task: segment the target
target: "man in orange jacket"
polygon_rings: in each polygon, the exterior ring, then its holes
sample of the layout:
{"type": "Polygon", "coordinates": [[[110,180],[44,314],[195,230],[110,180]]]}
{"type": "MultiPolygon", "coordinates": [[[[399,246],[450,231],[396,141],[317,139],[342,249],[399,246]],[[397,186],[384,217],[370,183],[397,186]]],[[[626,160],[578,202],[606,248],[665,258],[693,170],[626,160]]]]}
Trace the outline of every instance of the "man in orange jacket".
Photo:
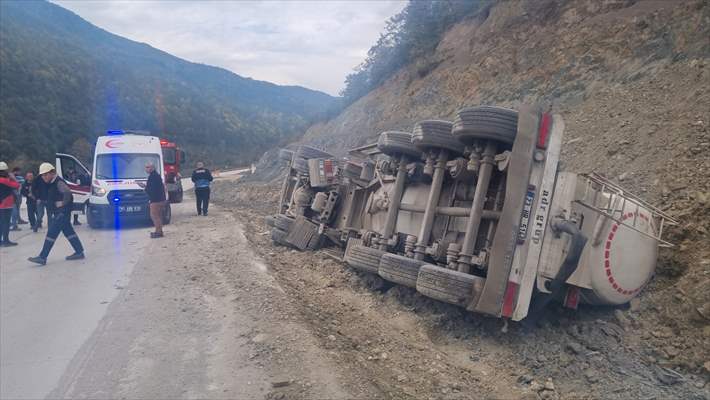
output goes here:
{"type": "Polygon", "coordinates": [[[4,162],[0,162],[0,247],[8,247],[18,245],[14,242],[11,242],[9,238],[10,222],[11,217],[15,204],[15,197],[14,193],[20,186],[13,174],[8,172],[8,165],[4,162]]]}

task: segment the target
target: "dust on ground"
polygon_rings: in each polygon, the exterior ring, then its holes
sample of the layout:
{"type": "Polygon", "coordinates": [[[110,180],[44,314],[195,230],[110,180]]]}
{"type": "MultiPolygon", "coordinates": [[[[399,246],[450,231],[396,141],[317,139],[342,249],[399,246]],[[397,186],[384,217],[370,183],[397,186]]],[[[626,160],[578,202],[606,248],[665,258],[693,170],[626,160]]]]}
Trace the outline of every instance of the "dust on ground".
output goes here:
{"type": "Polygon", "coordinates": [[[217,202],[231,211],[244,225],[247,238],[263,259],[273,277],[284,290],[289,301],[329,355],[354,381],[369,381],[390,398],[448,398],[577,399],[673,398],[700,399],[709,397],[707,353],[708,321],[676,313],[675,318],[684,321],[671,327],[665,317],[682,308],[675,303],[660,305],[674,286],[663,276],[641,295],[640,301],[623,308],[583,307],[575,313],[554,305],[538,329],[525,329],[521,325],[479,315],[423,297],[411,289],[392,285],[374,276],[358,272],[329,257],[327,251],[301,252],[272,244],[263,217],[274,212],[278,199],[279,183],[219,182],[213,192],[217,202]]]}

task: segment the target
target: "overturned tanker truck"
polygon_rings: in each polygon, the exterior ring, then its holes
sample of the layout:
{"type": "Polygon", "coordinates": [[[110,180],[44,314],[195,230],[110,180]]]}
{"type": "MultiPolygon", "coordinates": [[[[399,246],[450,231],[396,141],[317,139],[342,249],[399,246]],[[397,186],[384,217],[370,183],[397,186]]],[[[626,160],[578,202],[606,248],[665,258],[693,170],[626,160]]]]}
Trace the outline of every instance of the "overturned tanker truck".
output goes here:
{"type": "Polygon", "coordinates": [[[562,116],[541,112],[533,106],[523,106],[518,110],[487,106],[460,109],[454,121],[427,120],[416,123],[412,132],[387,131],[380,134],[377,143],[351,150],[348,159],[337,159],[328,153],[306,146],[279,154],[291,166],[283,183],[278,214],[266,218],[275,243],[310,251],[323,247],[340,248],[341,259],[353,268],[378,275],[389,281],[416,289],[420,294],[476,312],[518,321],[538,314],[553,299],[575,310],[580,303],[614,305],[626,303],[638,294],[653,275],[659,246],[671,246],[662,236],[664,227],[677,223],[672,218],[600,175],[565,172],[558,167],[564,127],[562,116]]]}

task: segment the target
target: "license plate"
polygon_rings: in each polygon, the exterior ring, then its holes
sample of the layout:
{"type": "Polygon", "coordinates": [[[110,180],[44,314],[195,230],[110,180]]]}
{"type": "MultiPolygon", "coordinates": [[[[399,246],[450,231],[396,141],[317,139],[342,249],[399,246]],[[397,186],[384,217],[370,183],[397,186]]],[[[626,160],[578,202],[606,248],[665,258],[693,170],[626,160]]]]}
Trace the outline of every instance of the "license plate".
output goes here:
{"type": "Polygon", "coordinates": [[[142,206],[119,206],[119,212],[122,213],[141,212],[142,210],[142,206]]]}
{"type": "Polygon", "coordinates": [[[528,226],[533,203],[535,195],[535,186],[530,185],[526,194],[526,196],[523,210],[521,214],[521,218],[519,230],[518,235],[518,244],[523,244],[527,236],[528,226]]]}

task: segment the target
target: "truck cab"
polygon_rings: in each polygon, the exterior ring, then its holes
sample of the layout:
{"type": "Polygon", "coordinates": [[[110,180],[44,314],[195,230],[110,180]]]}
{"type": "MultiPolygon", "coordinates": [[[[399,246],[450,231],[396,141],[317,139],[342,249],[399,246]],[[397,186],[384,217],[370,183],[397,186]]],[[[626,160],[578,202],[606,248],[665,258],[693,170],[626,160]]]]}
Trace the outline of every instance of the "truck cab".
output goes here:
{"type": "Polygon", "coordinates": [[[163,165],[165,173],[164,178],[168,192],[168,199],[170,203],[180,203],[183,199],[183,189],[181,181],[182,178],[181,171],[186,161],[186,153],[178,147],[177,144],[166,139],[160,139],[160,144],[162,149],[163,159],[163,165]]]}
{"type": "MultiPolygon", "coordinates": [[[[99,228],[105,226],[120,227],[124,221],[150,221],[148,196],[140,185],[146,182],[148,175],[145,171],[145,165],[149,162],[153,164],[160,175],[165,176],[162,150],[159,138],[142,134],[126,133],[122,131],[109,131],[107,136],[98,136],[95,149],[91,187],[91,193],[88,200],[87,219],[91,228],[99,228]]],[[[169,223],[171,216],[170,204],[165,208],[164,223],[169,223]]]]}

